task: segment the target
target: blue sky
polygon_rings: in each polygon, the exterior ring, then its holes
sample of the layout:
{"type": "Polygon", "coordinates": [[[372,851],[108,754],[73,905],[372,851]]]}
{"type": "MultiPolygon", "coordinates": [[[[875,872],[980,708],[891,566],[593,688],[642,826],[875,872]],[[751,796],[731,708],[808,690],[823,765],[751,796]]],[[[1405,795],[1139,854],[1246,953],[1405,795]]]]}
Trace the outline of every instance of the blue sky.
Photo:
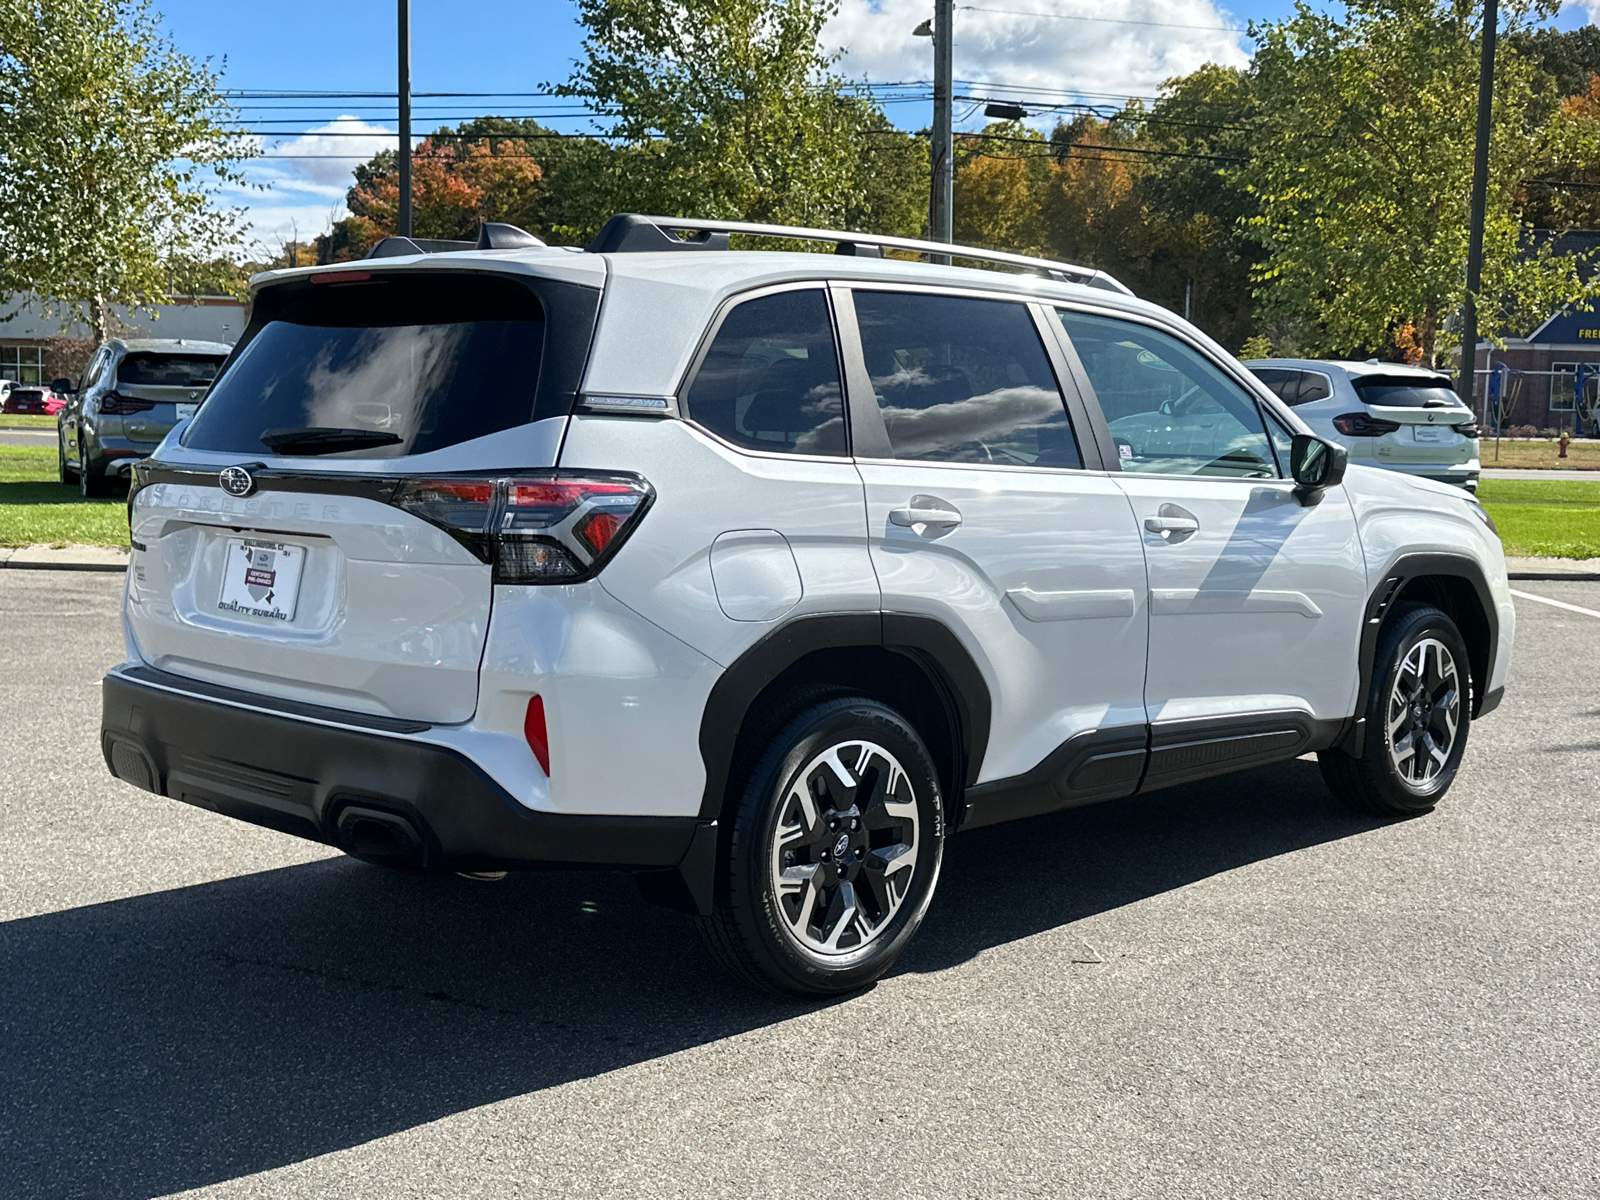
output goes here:
{"type": "MultiPolygon", "coordinates": [[[[1239,30],[1251,20],[1278,19],[1292,11],[1290,0],[957,0],[956,77],[975,82],[971,94],[1013,94],[1041,101],[1073,94],[1097,100],[1153,93],[1159,81],[1210,61],[1243,64],[1250,42],[1239,30]]],[[[396,55],[393,0],[279,0],[270,6],[203,0],[157,0],[168,32],[186,54],[211,58],[229,87],[256,92],[393,92],[396,55]]],[[[414,102],[418,132],[484,112],[525,113],[563,130],[589,127],[581,116],[556,116],[553,100],[511,96],[565,79],[581,47],[575,5],[564,0],[478,0],[474,3],[412,0],[412,76],[414,92],[508,93],[494,98],[418,97],[414,102]]],[[[393,141],[393,101],[347,97],[251,98],[243,114],[261,133],[265,157],[250,164],[249,176],[267,189],[229,192],[228,201],[247,207],[254,238],[271,251],[293,234],[309,239],[337,216],[353,165],[393,141]]],[[[931,73],[931,42],[911,37],[910,30],[932,11],[931,0],[844,0],[823,41],[843,51],[842,72],[880,82],[927,79],[931,73]]],[[[928,123],[928,104],[917,99],[887,107],[891,119],[911,129],[928,123]]],[[[1586,7],[1570,3],[1556,24],[1574,28],[1590,18],[1586,7]]]]}

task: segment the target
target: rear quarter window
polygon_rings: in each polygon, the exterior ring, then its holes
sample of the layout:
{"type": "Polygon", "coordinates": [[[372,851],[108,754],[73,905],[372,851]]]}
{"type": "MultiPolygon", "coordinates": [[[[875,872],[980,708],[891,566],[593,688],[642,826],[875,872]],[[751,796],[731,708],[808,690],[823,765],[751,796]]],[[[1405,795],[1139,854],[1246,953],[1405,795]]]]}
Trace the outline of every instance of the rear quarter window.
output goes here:
{"type": "Polygon", "coordinates": [[[270,453],[371,458],[424,453],[511,428],[533,419],[547,318],[538,296],[514,280],[478,275],[409,272],[360,280],[268,288],[259,296],[246,338],[207,396],[184,441],[191,448],[255,454],[270,453]]]}

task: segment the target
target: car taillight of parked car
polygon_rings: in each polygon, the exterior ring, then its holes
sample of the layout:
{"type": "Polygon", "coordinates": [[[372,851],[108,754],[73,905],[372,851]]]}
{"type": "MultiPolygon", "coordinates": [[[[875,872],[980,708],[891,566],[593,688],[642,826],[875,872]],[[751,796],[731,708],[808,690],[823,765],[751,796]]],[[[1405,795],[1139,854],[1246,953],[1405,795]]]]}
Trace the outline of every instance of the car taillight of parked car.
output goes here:
{"type": "Polygon", "coordinates": [[[1358,412],[1350,412],[1334,417],[1332,423],[1339,432],[1347,436],[1358,437],[1378,436],[1398,431],[1401,427],[1400,423],[1372,417],[1368,413],[1358,412]]]}
{"type": "Polygon", "coordinates": [[[1480,427],[1474,420],[1458,424],[1453,426],[1454,430],[1463,437],[1475,439],[1480,436],[1480,427]]]}
{"type": "Polygon", "coordinates": [[[536,584],[577,582],[593,577],[616,552],[642,518],[654,494],[648,483],[636,475],[594,473],[541,475],[532,473],[498,478],[463,476],[408,479],[399,484],[391,503],[448,531],[477,557],[492,564],[496,583],[536,584]]]}
{"type": "Polygon", "coordinates": [[[100,413],[108,415],[124,415],[152,410],[156,402],[152,400],[133,398],[112,392],[102,396],[98,404],[100,413]]]}

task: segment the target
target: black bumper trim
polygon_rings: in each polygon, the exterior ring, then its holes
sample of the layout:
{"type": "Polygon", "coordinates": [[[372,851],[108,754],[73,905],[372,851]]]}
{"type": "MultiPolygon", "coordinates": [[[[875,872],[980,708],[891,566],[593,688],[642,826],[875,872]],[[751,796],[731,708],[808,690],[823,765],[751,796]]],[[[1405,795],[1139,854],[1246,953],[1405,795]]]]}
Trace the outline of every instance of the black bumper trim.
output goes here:
{"type": "Polygon", "coordinates": [[[360,853],[371,847],[372,822],[340,820],[349,809],[400,818],[418,832],[417,865],[457,870],[500,870],[550,866],[640,869],[673,868],[685,859],[697,826],[697,818],[558,814],[533,811],[520,804],[468,757],[449,747],[243,708],[198,694],[187,694],[137,681],[129,669],[106,676],[103,682],[102,750],[112,774],[144,789],[249,822],[360,853]]]}
{"type": "Polygon", "coordinates": [[[264,709],[290,716],[391,733],[419,733],[433,728],[428,722],[363,713],[268,696],[173,674],[145,665],[136,665],[121,669],[118,676],[165,690],[183,693],[255,709],[264,709]]]}

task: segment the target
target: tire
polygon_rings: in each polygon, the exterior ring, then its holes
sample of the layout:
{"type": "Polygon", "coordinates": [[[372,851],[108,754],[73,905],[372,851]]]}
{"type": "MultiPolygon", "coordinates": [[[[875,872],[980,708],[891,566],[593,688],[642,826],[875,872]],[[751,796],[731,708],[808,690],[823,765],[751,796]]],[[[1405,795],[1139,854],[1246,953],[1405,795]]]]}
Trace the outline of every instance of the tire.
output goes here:
{"type": "Polygon", "coordinates": [[[1413,604],[1399,607],[1379,635],[1365,711],[1366,733],[1362,755],[1355,757],[1335,748],[1319,752],[1319,767],[1328,786],[1340,799],[1361,810],[1386,816],[1409,816],[1431,811],[1447,792],[1457,773],[1471,724],[1472,685],[1468,653],[1456,625],[1443,611],[1429,605],[1413,604]]]}
{"type": "Polygon", "coordinates": [[[944,842],[943,805],[936,768],[919,734],[900,714],[877,701],[857,696],[805,697],[799,712],[757,740],[753,765],[729,781],[736,794],[721,850],[713,914],[700,920],[702,936],[713,955],[733,976],[762,989],[812,998],[847,993],[872,983],[890,968],[920,926],[937,884],[944,842]]]}
{"type": "Polygon", "coordinates": [[[77,472],[80,494],[84,498],[103,498],[112,494],[113,482],[102,472],[94,468],[87,450],[82,444],[80,434],[80,464],[77,472]]]}

